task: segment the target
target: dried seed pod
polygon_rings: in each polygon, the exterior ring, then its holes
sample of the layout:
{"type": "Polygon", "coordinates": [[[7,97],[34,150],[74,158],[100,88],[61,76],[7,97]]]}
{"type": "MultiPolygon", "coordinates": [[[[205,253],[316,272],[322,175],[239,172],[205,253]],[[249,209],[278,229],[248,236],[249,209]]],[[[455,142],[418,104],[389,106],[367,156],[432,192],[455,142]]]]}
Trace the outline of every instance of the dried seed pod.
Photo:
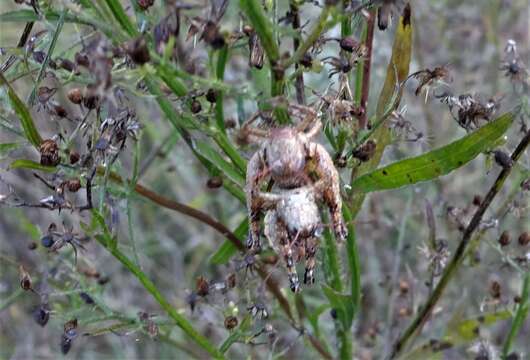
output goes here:
{"type": "Polygon", "coordinates": [[[497,281],[493,281],[490,286],[489,292],[490,290],[490,295],[495,299],[499,299],[501,296],[501,286],[499,282],[497,281]]]}
{"type": "Polygon", "coordinates": [[[200,112],[202,109],[202,107],[200,101],[193,99],[191,103],[190,108],[191,112],[195,114],[200,112]]]}
{"type": "Polygon", "coordinates": [[[33,58],[37,63],[42,64],[44,61],[46,57],[46,53],[42,51],[34,51],[32,55],[33,58]]]}
{"type": "Polygon", "coordinates": [[[347,159],[345,155],[341,153],[337,153],[334,160],[334,164],[339,168],[345,168],[347,165],[347,159]]]}
{"type": "Polygon", "coordinates": [[[126,46],[126,51],[129,56],[133,62],[139,65],[142,65],[150,61],[150,57],[149,52],[146,41],[144,37],[139,37],[129,42],[126,46]]]}
{"type": "Polygon", "coordinates": [[[50,316],[50,309],[48,304],[44,303],[42,303],[32,311],[32,316],[35,322],[41,326],[42,328],[46,325],[49,320],[50,316]]]}
{"type": "Polygon", "coordinates": [[[214,176],[209,179],[208,178],[207,184],[206,184],[208,188],[213,189],[219,188],[223,185],[223,181],[222,177],[218,176],[214,176]]]}
{"type": "Polygon", "coordinates": [[[65,186],[66,184],[66,188],[71,192],[77,192],[81,187],[81,183],[79,179],[71,179],[67,181],[66,180],[65,186]]]}
{"type": "Polygon", "coordinates": [[[221,49],[225,44],[225,40],[222,34],[220,33],[218,24],[210,20],[205,24],[203,32],[201,38],[207,43],[215,49],[221,49]]]}
{"type": "Polygon", "coordinates": [[[83,99],[83,105],[88,109],[95,109],[99,104],[99,96],[97,95],[95,87],[90,85],[86,87],[85,92],[83,99]]]}
{"type": "Polygon", "coordinates": [[[53,107],[53,109],[56,115],[61,118],[66,118],[68,114],[67,113],[66,109],[61,105],[57,104],[54,104],[53,107]]]}
{"type": "Polygon", "coordinates": [[[227,118],[225,121],[225,128],[227,129],[231,129],[235,128],[237,124],[236,121],[232,118],[227,118]]]}
{"type": "Polygon", "coordinates": [[[209,283],[206,278],[205,278],[201,276],[199,278],[198,276],[196,283],[197,295],[203,297],[207,296],[209,293],[209,283]]]}
{"type": "Polygon", "coordinates": [[[495,152],[494,150],[494,159],[496,163],[500,166],[504,168],[510,168],[513,164],[513,162],[510,156],[505,152],[500,150],[496,150],[495,152]]]}
{"type": "Polygon", "coordinates": [[[236,285],[236,274],[234,273],[232,273],[228,275],[225,280],[225,284],[228,289],[231,289],[235,287],[236,285]]]}
{"type": "Polygon", "coordinates": [[[70,151],[69,160],[71,165],[75,164],[79,161],[80,157],[80,154],[78,152],[74,151],[72,151],[71,153],[70,151]]]}
{"type": "Polygon", "coordinates": [[[20,281],[20,285],[23,290],[32,290],[32,281],[30,276],[26,269],[25,269],[23,265],[19,265],[20,281]]]}
{"type": "Polygon", "coordinates": [[[58,64],[59,67],[67,71],[72,72],[75,70],[75,64],[71,61],[67,59],[59,59],[58,64]]]}
{"type": "Polygon", "coordinates": [[[235,328],[238,324],[238,319],[234,316],[227,316],[224,321],[224,325],[226,329],[231,330],[235,328]]]}
{"type": "Polygon", "coordinates": [[[217,92],[215,89],[211,88],[209,88],[205,96],[207,101],[211,103],[215,103],[217,99],[217,92]]]}
{"type": "Polygon", "coordinates": [[[155,0],[138,0],[137,4],[144,11],[149,9],[149,7],[153,6],[155,0]]]}
{"type": "Polygon", "coordinates": [[[353,151],[352,154],[353,156],[363,162],[365,162],[371,159],[375,153],[376,148],[376,144],[374,140],[369,140],[363,144],[353,151]]]}
{"type": "Polygon", "coordinates": [[[503,231],[501,235],[498,240],[499,244],[503,247],[509,245],[510,243],[510,235],[508,231],[503,231]]]}
{"type": "Polygon", "coordinates": [[[52,247],[55,242],[53,235],[49,234],[47,234],[41,238],[41,243],[43,247],[48,248],[52,247]]]}
{"type": "Polygon", "coordinates": [[[264,50],[262,45],[258,36],[254,31],[249,36],[249,66],[254,67],[258,69],[262,69],[264,62],[264,50]]]}
{"type": "Polygon", "coordinates": [[[410,288],[410,287],[409,283],[405,280],[400,280],[399,285],[400,294],[403,295],[407,294],[409,292],[410,288]]]}
{"type": "Polygon", "coordinates": [[[83,100],[83,95],[81,89],[77,88],[72,88],[74,89],[70,89],[67,94],[68,99],[73,103],[79,105],[83,100]]]}
{"type": "Polygon", "coordinates": [[[518,242],[520,246],[527,246],[530,242],[530,236],[528,232],[522,232],[518,238],[518,242]]]}
{"type": "Polygon", "coordinates": [[[60,163],[59,148],[56,142],[51,139],[47,139],[42,142],[40,146],[39,151],[41,155],[40,162],[41,165],[50,166],[56,166],[60,163]]]}

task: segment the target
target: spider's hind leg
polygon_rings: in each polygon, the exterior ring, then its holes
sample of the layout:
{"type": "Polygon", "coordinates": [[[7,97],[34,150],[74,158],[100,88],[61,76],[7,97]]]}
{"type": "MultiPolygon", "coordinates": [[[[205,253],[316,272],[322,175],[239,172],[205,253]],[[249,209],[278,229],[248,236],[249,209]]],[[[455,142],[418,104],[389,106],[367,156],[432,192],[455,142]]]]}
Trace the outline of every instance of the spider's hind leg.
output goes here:
{"type": "Polygon", "coordinates": [[[314,271],[316,264],[316,254],[318,247],[318,238],[311,236],[306,239],[305,242],[306,249],[305,250],[306,259],[305,263],[304,284],[313,284],[315,281],[314,275],[314,271]]]}
{"type": "Polygon", "coordinates": [[[291,291],[295,292],[295,293],[299,291],[299,285],[300,285],[293,255],[292,244],[287,230],[283,224],[278,224],[278,234],[277,234],[279,241],[280,251],[284,259],[288,275],[289,282],[291,291]]]}

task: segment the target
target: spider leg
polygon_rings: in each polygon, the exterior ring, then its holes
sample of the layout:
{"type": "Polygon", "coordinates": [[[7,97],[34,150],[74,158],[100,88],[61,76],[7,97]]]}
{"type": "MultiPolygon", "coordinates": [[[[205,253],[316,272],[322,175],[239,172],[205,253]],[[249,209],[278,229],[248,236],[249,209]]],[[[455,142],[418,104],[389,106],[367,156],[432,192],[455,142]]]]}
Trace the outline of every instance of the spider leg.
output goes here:
{"type": "Polygon", "coordinates": [[[286,267],[291,291],[295,293],[299,291],[299,281],[298,276],[296,270],[295,263],[293,259],[292,245],[289,239],[287,230],[283,224],[279,225],[278,229],[280,242],[280,250],[285,262],[286,267]]]}
{"type": "Polygon", "coordinates": [[[68,242],[72,247],[74,251],[74,266],[77,266],[77,257],[78,255],[76,246],[71,242],[68,242]]]}
{"type": "Polygon", "coordinates": [[[314,275],[314,271],[316,263],[316,254],[318,247],[318,238],[312,236],[305,239],[305,267],[304,280],[304,284],[313,284],[315,281],[314,275]]]}

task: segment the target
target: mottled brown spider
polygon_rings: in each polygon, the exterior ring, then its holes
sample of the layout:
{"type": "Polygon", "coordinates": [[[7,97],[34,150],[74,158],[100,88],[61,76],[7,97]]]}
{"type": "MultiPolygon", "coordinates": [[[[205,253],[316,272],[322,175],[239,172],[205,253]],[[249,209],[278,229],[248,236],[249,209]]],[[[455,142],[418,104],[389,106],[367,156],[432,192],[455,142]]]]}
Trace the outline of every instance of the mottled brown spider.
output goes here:
{"type": "MultiPolygon", "coordinates": [[[[248,142],[258,143],[262,146],[252,157],[247,166],[246,189],[247,207],[249,212],[250,230],[246,245],[254,252],[261,248],[260,237],[260,215],[266,210],[271,209],[271,200],[266,197],[274,195],[260,192],[262,184],[268,179],[273,181],[274,186],[279,192],[301,188],[305,186],[311,186],[310,194],[327,206],[331,214],[332,224],[336,237],[340,241],[344,241],[346,234],[346,230],[342,217],[342,203],[339,182],[339,175],[330,156],[323,146],[311,140],[320,132],[321,124],[316,111],[308,107],[292,104],[288,107],[291,117],[301,120],[298,125],[273,128],[269,130],[254,128],[249,126],[260,117],[261,113],[255,114],[244,124],[241,131],[248,142]]],[[[304,201],[300,206],[293,204],[284,208],[285,215],[277,217],[284,222],[283,227],[289,229],[290,235],[295,234],[300,230],[298,222],[303,216],[303,212],[312,211],[314,201],[304,201]]],[[[287,268],[292,265],[286,255],[287,268]]],[[[293,290],[295,282],[294,277],[290,285],[293,290]]],[[[278,239],[285,239],[286,238],[279,235],[278,239]]],[[[320,222],[319,216],[314,222],[320,222]]],[[[291,235],[290,243],[294,240],[291,235]]]]}

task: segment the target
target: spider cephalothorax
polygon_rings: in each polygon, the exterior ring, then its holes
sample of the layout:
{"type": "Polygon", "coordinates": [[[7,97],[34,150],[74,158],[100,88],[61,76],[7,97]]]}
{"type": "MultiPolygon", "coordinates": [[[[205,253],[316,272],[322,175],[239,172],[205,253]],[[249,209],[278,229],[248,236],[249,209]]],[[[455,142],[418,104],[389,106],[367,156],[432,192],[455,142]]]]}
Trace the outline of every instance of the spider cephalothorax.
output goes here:
{"type": "MultiPolygon", "coordinates": [[[[320,184],[314,187],[315,197],[319,199],[328,207],[331,214],[333,227],[337,238],[342,241],[347,233],[342,218],[342,206],[339,183],[339,176],[330,156],[323,146],[311,140],[320,132],[321,123],[315,110],[305,106],[291,104],[288,108],[292,118],[300,120],[298,125],[274,128],[269,130],[249,127],[251,123],[258,119],[262,114],[258,113],[248,120],[243,126],[241,131],[244,137],[248,142],[258,143],[262,146],[252,157],[248,163],[246,181],[246,188],[247,206],[249,211],[250,229],[247,245],[252,251],[260,251],[260,216],[266,209],[266,200],[260,194],[262,184],[268,179],[272,180],[275,188],[281,191],[300,188],[307,185],[320,184]]],[[[290,223],[284,224],[289,229],[290,223]]],[[[290,219],[282,219],[288,223],[290,219]]],[[[295,211],[305,211],[301,209],[295,211]]]]}

